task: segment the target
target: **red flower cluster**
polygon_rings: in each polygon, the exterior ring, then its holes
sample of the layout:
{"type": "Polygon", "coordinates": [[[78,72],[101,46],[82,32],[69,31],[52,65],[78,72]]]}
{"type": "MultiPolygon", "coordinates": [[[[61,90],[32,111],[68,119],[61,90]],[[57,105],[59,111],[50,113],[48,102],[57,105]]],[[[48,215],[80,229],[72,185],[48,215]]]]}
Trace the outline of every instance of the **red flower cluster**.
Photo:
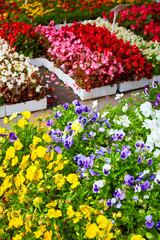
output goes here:
{"type": "Polygon", "coordinates": [[[5,0],[1,0],[0,3],[0,21],[3,21],[9,18],[10,17],[14,17],[12,18],[18,19],[19,17],[19,13],[20,13],[23,11],[19,8],[18,8],[17,4],[14,2],[6,2],[5,0]]]}
{"type": "Polygon", "coordinates": [[[17,40],[17,37],[18,39],[20,33],[26,36],[29,35],[30,35],[30,41],[33,38],[36,33],[33,26],[23,22],[15,22],[11,21],[11,23],[6,22],[1,24],[0,25],[0,37],[4,39],[9,43],[12,48],[17,40]]]}
{"type": "MultiPolygon", "coordinates": [[[[149,40],[156,41],[160,42],[160,2],[156,3],[156,2],[151,3],[153,4],[143,5],[140,7],[134,5],[130,8],[123,10],[118,14],[117,21],[121,25],[134,31],[137,35],[141,35],[145,40],[149,40]]],[[[111,23],[112,21],[114,16],[114,12],[110,12],[110,13],[107,17],[110,21],[111,23]]],[[[105,13],[103,13],[103,17],[106,19],[105,13]]]]}
{"type": "Polygon", "coordinates": [[[28,24],[23,22],[15,22],[12,20],[11,19],[10,23],[6,22],[2,23],[0,23],[0,37],[4,39],[8,42],[10,46],[15,48],[15,49],[19,54],[23,53],[25,56],[29,56],[30,58],[37,57],[43,55],[43,50],[41,46],[42,42],[42,41],[44,37],[36,32],[35,31],[34,26],[28,24]]]}
{"type": "Polygon", "coordinates": [[[71,27],[66,26],[66,31],[72,32],[78,39],[81,39],[81,42],[86,45],[89,49],[93,51],[97,51],[106,56],[107,56],[108,51],[112,53],[115,60],[113,60],[121,63],[124,70],[125,71],[120,74],[116,74],[114,78],[120,78],[120,80],[134,80],[135,76],[138,80],[142,77],[146,77],[151,78],[152,74],[152,68],[153,68],[152,64],[148,63],[148,60],[144,57],[139,49],[136,45],[131,46],[129,42],[124,43],[122,39],[117,39],[116,35],[111,33],[107,28],[99,27],[97,27],[94,25],[87,24],[85,25],[78,23],[74,22],[74,23],[71,27]]]}

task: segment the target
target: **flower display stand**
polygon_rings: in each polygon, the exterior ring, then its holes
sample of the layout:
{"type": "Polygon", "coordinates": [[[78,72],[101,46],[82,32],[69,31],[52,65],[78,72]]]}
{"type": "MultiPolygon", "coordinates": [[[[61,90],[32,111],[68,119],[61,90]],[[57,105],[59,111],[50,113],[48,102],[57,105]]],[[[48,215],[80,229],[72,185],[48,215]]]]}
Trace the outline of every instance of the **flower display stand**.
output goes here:
{"type": "Polygon", "coordinates": [[[142,78],[138,81],[131,81],[120,83],[118,83],[118,91],[121,92],[125,92],[131,90],[133,90],[145,87],[148,84],[154,81],[158,81],[160,84],[160,76],[154,76],[152,79],[142,78]]]}
{"type": "Polygon", "coordinates": [[[2,118],[6,116],[11,116],[12,114],[17,112],[17,114],[19,114],[24,111],[30,111],[30,112],[46,109],[47,107],[47,97],[43,97],[45,98],[39,100],[39,101],[34,100],[28,101],[21,103],[12,104],[8,105],[6,104],[2,106],[0,106],[0,118],[2,118]]]}
{"type": "Polygon", "coordinates": [[[74,93],[78,95],[79,96],[81,100],[87,100],[96,98],[103,97],[107,95],[111,95],[116,94],[117,90],[120,92],[124,92],[132,90],[139,89],[144,87],[151,82],[156,81],[158,81],[160,84],[160,76],[154,76],[152,79],[142,78],[138,81],[131,81],[115,84],[112,86],[109,85],[97,88],[91,89],[89,93],[85,90],[76,85],[74,80],[67,74],[64,73],[61,69],[54,67],[54,63],[44,58],[36,58],[34,59],[30,59],[30,63],[37,66],[37,67],[41,67],[43,66],[49,70],[50,71],[54,72],[58,77],[61,80],[67,85],[73,89],[74,93]]]}
{"type": "Polygon", "coordinates": [[[117,91],[117,84],[115,84],[112,86],[109,85],[97,88],[91,89],[90,92],[85,91],[87,90],[82,89],[77,85],[76,85],[74,80],[68,75],[64,73],[63,72],[63,71],[58,68],[54,67],[54,64],[46,59],[40,58],[36,58],[38,59],[32,59],[31,58],[30,63],[35,65],[38,67],[42,66],[46,67],[49,71],[51,71],[50,69],[57,75],[59,79],[63,81],[66,85],[72,88],[75,94],[77,94],[80,98],[82,100],[87,100],[105,96],[108,95],[112,95],[116,93],[117,91]]]}

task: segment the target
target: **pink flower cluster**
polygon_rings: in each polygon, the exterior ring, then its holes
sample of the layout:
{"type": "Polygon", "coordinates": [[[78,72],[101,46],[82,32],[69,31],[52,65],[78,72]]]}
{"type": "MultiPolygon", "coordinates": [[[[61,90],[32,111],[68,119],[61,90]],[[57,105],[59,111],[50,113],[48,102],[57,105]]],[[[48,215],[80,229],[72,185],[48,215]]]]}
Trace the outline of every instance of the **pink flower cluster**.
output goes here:
{"type": "Polygon", "coordinates": [[[92,51],[76,37],[73,33],[68,31],[67,29],[62,27],[60,30],[56,30],[55,26],[53,21],[47,26],[43,26],[39,25],[36,29],[36,31],[40,31],[42,35],[44,35],[50,42],[52,46],[48,49],[48,53],[50,53],[50,58],[58,68],[62,69],[65,73],[70,75],[75,81],[78,86],[88,91],[92,88],[100,87],[109,84],[111,85],[115,83],[113,80],[115,73],[120,74],[123,72],[123,68],[121,64],[117,61],[112,52],[108,51],[105,55],[100,53],[97,51],[92,51]]]}
{"type": "Polygon", "coordinates": [[[135,78],[139,79],[146,76],[151,78],[152,72],[152,66],[141,53],[137,46],[130,46],[129,42],[125,44],[122,39],[117,39],[114,33],[113,36],[108,29],[89,24],[85,25],[74,22],[71,28],[67,25],[59,30],[56,29],[53,21],[47,26],[43,26],[39,25],[36,30],[46,37],[50,43],[50,47],[48,49],[50,60],[54,62],[55,66],[63,70],[65,73],[70,75],[75,81],[78,86],[89,91],[90,89],[100,87],[106,85],[112,85],[121,81],[125,81],[134,80],[135,78]]]}

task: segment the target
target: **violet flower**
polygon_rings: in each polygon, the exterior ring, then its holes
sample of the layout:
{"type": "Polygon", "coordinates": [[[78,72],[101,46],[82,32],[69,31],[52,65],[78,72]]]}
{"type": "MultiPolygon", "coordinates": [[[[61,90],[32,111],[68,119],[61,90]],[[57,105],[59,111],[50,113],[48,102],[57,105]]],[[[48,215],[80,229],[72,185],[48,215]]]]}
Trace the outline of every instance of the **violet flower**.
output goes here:
{"type": "Polygon", "coordinates": [[[10,132],[9,134],[10,142],[15,142],[18,138],[15,134],[14,132],[10,132]]]}
{"type": "Polygon", "coordinates": [[[145,222],[146,227],[148,228],[152,228],[154,225],[154,221],[152,219],[152,215],[148,215],[144,218],[148,221],[145,222]]]}

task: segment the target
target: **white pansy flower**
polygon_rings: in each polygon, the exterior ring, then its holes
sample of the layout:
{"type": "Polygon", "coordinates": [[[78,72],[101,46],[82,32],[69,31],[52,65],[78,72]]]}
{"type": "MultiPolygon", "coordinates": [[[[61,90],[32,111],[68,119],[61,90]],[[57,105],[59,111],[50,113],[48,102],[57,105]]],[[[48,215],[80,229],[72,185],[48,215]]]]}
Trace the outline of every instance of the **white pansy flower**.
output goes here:
{"type": "Polygon", "coordinates": [[[127,103],[122,107],[122,111],[125,112],[128,110],[128,104],[127,103]]]}
{"type": "Polygon", "coordinates": [[[124,94],[122,93],[123,94],[119,94],[117,93],[115,97],[115,100],[119,100],[119,99],[123,98],[124,94]]]}

